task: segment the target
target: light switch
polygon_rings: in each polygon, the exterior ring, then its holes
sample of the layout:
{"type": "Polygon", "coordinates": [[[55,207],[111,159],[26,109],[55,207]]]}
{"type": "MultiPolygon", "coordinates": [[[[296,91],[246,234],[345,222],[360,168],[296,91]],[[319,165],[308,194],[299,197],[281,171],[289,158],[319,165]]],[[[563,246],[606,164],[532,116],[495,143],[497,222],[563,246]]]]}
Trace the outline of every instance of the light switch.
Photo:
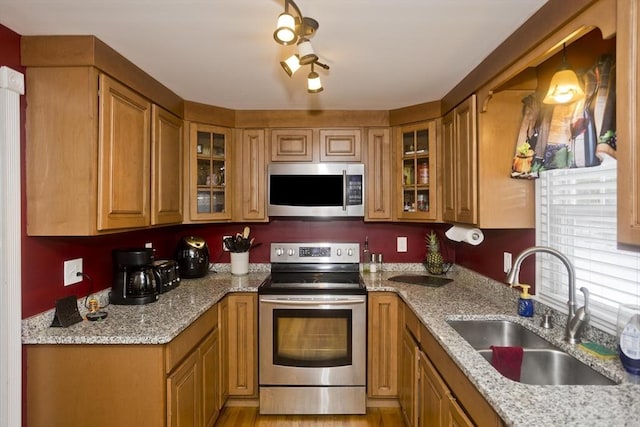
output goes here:
{"type": "Polygon", "coordinates": [[[397,252],[407,252],[407,237],[397,237],[397,252]]]}

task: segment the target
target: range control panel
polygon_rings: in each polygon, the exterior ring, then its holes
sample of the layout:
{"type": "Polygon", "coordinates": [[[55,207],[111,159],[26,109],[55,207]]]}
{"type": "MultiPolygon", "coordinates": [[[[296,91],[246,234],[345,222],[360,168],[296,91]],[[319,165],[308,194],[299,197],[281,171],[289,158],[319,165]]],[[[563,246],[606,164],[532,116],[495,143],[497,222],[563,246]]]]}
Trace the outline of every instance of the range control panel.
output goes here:
{"type": "Polygon", "coordinates": [[[339,243],[316,242],[312,243],[271,243],[270,258],[271,263],[358,263],[360,256],[360,247],[359,243],[339,243]]]}

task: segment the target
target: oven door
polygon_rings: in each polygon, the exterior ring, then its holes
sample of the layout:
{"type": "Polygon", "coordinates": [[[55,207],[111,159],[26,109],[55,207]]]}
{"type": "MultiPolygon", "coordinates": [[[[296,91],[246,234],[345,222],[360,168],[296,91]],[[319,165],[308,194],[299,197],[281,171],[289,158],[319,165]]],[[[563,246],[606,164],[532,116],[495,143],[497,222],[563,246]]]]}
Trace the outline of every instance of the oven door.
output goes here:
{"type": "Polygon", "coordinates": [[[365,385],[366,381],[366,295],[260,295],[260,323],[259,327],[260,369],[259,373],[260,385],[342,386],[365,385]]]}

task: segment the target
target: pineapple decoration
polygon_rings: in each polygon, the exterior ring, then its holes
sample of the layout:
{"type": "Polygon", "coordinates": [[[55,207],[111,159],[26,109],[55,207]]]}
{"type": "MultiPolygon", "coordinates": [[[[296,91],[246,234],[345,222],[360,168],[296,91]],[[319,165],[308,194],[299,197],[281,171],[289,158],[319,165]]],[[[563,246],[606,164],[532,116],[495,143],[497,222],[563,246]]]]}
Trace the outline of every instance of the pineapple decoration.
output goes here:
{"type": "Polygon", "coordinates": [[[439,275],[445,273],[444,268],[444,261],[442,255],[440,251],[439,242],[436,233],[432,230],[425,239],[428,245],[428,253],[425,259],[425,265],[429,273],[439,275]]]}

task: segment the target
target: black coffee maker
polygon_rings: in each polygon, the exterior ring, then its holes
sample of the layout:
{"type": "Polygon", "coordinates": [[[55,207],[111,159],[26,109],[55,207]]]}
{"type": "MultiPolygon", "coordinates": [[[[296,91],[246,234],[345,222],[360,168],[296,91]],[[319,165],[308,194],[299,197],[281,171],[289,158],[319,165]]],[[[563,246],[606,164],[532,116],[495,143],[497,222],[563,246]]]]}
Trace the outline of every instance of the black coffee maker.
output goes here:
{"type": "Polygon", "coordinates": [[[158,288],[158,283],[160,279],[158,272],[154,267],[154,256],[153,249],[141,248],[134,248],[132,249],[117,249],[112,251],[113,269],[113,279],[112,290],[110,296],[110,303],[118,305],[138,305],[145,304],[157,301],[159,297],[158,288]]]}

